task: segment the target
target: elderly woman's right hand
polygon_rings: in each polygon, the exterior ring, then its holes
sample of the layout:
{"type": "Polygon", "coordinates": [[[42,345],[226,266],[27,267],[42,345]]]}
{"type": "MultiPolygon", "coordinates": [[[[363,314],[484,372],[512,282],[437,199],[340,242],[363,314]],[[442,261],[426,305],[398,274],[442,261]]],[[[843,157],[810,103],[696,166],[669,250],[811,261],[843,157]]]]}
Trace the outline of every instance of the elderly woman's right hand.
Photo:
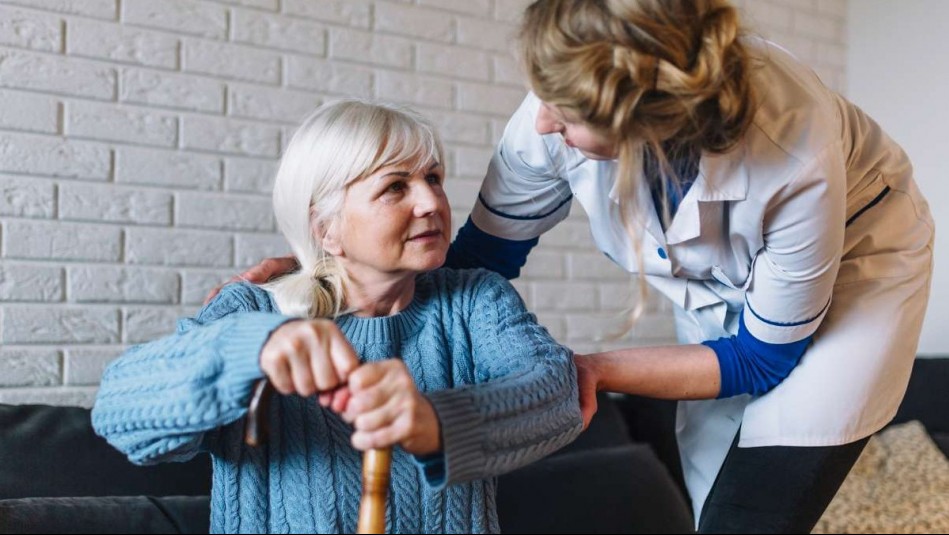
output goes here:
{"type": "Polygon", "coordinates": [[[324,319],[290,321],[274,331],[260,352],[260,366],[278,392],[285,395],[296,394],[306,397],[319,392],[321,404],[327,405],[331,398],[325,395],[345,385],[350,373],[359,366],[358,356],[346,338],[334,322],[324,319]]]}

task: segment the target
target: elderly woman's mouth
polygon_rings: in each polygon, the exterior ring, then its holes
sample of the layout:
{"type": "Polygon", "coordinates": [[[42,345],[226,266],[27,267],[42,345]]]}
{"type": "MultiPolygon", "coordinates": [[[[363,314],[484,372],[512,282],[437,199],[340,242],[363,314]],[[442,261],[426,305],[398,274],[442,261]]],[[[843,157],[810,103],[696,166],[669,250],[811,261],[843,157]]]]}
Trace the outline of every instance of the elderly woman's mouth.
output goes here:
{"type": "Polygon", "coordinates": [[[408,241],[420,242],[438,239],[442,237],[442,232],[438,230],[430,230],[411,236],[408,241]]]}

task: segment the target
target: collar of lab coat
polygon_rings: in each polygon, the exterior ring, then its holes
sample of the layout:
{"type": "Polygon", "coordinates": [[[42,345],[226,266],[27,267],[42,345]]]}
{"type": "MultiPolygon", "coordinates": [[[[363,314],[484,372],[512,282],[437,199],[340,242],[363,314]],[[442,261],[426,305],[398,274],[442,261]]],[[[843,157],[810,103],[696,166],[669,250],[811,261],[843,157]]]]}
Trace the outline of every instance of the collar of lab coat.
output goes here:
{"type": "MultiPolygon", "coordinates": [[[[749,182],[747,170],[743,164],[745,148],[745,143],[741,141],[731,150],[722,154],[703,153],[700,161],[698,176],[679,206],[667,231],[663,233],[659,218],[652,201],[652,197],[645,179],[639,180],[638,205],[638,214],[644,218],[643,224],[647,232],[659,243],[665,245],[672,245],[693,239],[701,235],[702,213],[701,204],[742,200],[746,198],[749,182]]],[[[613,201],[618,203],[617,187],[615,182],[609,196],[613,201]]]]}

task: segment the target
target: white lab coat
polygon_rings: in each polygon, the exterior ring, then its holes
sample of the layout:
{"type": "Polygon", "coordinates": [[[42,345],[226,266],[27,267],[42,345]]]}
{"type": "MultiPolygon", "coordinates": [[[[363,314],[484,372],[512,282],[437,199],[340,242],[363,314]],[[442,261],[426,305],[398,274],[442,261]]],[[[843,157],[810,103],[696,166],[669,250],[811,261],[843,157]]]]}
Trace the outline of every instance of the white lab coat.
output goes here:
{"type": "MultiPolygon", "coordinates": [[[[863,112],[823,86],[815,74],[777,46],[758,39],[747,40],[754,58],[753,83],[759,99],[752,126],[734,150],[722,155],[702,154],[698,178],[685,196],[667,230],[663,232],[644,179],[638,195],[638,218],[646,279],[675,304],[679,341],[691,344],[736,334],[741,312],[752,336],[769,343],[787,343],[816,335],[800,363],[782,383],[763,396],[679,403],[677,431],[682,463],[697,517],[737,431],[741,428],[739,446],[827,446],[853,442],[878,430],[894,416],[908,383],[929,292],[932,264],[933,223],[927,205],[912,179],[912,168],[904,152],[863,112]]],[[[637,270],[634,247],[620,220],[614,185],[615,161],[593,161],[565,145],[559,135],[539,136],[533,128],[540,101],[530,94],[511,118],[491,163],[471,220],[481,229],[496,236],[519,240],[537,237],[568,215],[572,193],[586,210],[597,247],[630,273],[637,270]]]]}

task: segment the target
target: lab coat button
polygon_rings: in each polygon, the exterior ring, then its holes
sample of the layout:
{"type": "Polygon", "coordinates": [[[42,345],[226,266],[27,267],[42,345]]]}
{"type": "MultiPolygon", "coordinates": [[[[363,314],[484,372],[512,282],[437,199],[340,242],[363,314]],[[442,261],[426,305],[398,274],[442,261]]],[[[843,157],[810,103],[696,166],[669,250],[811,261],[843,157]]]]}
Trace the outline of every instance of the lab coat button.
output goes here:
{"type": "Polygon", "coordinates": [[[666,259],[668,258],[666,251],[662,248],[660,247],[657,252],[658,252],[659,257],[665,260],[666,259]]]}

